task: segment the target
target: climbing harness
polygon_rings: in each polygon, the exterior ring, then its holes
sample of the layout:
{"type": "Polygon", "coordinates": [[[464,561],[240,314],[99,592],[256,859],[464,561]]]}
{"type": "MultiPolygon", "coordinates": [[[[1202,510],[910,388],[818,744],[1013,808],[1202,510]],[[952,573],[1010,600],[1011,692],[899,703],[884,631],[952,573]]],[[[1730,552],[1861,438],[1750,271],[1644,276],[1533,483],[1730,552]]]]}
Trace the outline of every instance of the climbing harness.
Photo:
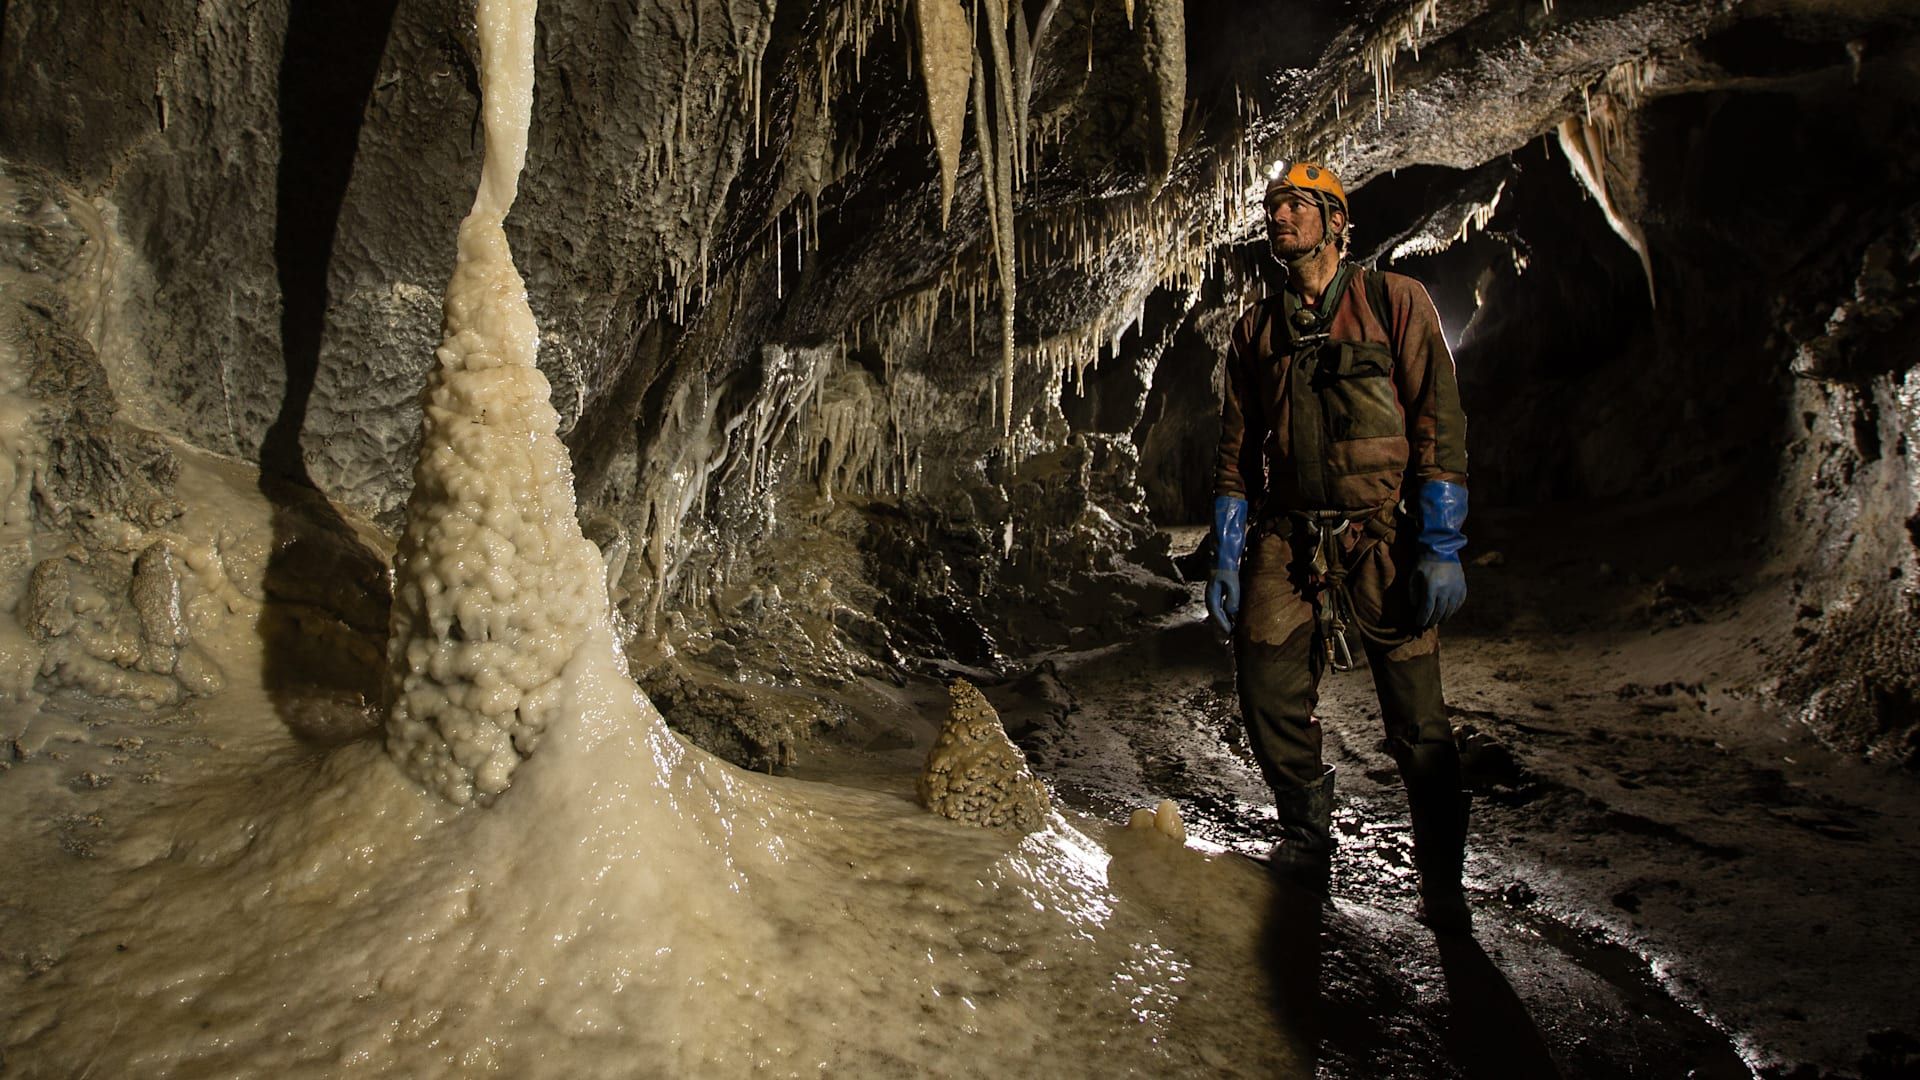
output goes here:
{"type": "Polygon", "coordinates": [[[1348,565],[1340,537],[1351,527],[1360,525],[1376,542],[1391,545],[1398,533],[1394,523],[1401,504],[1394,500],[1379,507],[1358,511],[1287,511],[1290,545],[1305,565],[1305,594],[1313,607],[1316,632],[1329,667],[1336,672],[1351,670],[1355,665],[1348,630],[1356,631],[1363,642],[1390,647],[1407,640],[1407,635],[1397,634],[1359,614],[1347,583],[1348,565]]]}

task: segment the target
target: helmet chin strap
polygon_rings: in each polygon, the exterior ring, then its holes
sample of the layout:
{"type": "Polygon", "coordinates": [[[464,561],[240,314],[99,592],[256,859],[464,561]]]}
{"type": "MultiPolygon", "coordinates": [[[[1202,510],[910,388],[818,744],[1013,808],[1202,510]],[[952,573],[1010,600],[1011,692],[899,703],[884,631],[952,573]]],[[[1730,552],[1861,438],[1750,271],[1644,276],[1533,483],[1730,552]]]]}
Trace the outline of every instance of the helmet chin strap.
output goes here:
{"type": "Polygon", "coordinates": [[[1286,260],[1288,267],[1295,269],[1300,268],[1314,259],[1328,246],[1330,241],[1323,227],[1323,238],[1308,250],[1286,260]]]}

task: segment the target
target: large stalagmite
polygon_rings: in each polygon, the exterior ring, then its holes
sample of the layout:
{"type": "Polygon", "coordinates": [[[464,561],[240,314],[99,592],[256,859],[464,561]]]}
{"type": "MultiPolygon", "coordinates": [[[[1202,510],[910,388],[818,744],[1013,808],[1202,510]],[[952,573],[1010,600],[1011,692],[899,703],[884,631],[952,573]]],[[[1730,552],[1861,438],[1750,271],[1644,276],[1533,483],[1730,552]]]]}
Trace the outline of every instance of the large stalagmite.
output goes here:
{"type": "Polygon", "coordinates": [[[506,790],[521,759],[532,753],[561,705],[563,667],[608,614],[600,555],[577,526],[569,455],[559,440],[548,381],[535,365],[538,335],[522,279],[513,265],[503,226],[523,163],[532,96],[534,4],[528,0],[481,0],[478,5],[485,84],[486,159],[473,209],[459,229],[459,259],[445,298],[443,339],[423,397],[422,443],[397,562],[397,585],[389,638],[388,749],[410,775],[455,803],[490,799],[506,790]]]}

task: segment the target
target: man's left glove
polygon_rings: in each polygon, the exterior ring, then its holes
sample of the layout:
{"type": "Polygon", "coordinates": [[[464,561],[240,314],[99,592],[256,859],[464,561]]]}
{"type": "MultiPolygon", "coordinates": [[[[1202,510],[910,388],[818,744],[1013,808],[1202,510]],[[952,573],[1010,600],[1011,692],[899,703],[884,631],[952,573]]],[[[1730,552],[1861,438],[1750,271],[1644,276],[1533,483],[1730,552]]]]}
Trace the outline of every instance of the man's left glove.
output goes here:
{"type": "Polygon", "coordinates": [[[1466,586],[1459,553],[1466,543],[1463,528],[1468,508],[1468,490],[1462,485],[1446,481],[1427,480],[1419,488],[1416,511],[1418,559],[1412,572],[1410,587],[1416,624],[1424,629],[1436,626],[1457,612],[1466,598],[1466,586]]]}
{"type": "Polygon", "coordinates": [[[1206,605],[1213,618],[1223,631],[1231,635],[1240,605],[1240,589],[1239,568],[1246,541],[1248,505],[1244,498],[1233,496],[1219,496],[1214,501],[1214,537],[1216,544],[1216,563],[1206,593],[1206,605]]]}

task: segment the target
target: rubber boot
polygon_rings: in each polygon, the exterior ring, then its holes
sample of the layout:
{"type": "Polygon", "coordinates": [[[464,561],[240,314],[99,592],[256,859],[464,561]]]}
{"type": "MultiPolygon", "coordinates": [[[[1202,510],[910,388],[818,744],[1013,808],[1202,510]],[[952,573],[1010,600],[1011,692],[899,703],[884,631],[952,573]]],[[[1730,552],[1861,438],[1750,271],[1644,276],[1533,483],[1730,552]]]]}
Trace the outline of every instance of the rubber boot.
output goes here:
{"type": "Polygon", "coordinates": [[[1331,829],[1334,771],[1331,766],[1324,766],[1319,781],[1304,786],[1275,791],[1281,838],[1270,850],[1269,863],[1272,870],[1281,880],[1322,895],[1327,891],[1332,855],[1335,845],[1331,829]]]}
{"type": "Polygon", "coordinates": [[[1398,762],[1408,792],[1414,840],[1414,862],[1420,878],[1420,920],[1439,934],[1471,935],[1473,923],[1462,885],[1465,841],[1468,827],[1469,799],[1463,788],[1460,763],[1456,746],[1450,742],[1422,742],[1405,747],[1398,762]]]}

